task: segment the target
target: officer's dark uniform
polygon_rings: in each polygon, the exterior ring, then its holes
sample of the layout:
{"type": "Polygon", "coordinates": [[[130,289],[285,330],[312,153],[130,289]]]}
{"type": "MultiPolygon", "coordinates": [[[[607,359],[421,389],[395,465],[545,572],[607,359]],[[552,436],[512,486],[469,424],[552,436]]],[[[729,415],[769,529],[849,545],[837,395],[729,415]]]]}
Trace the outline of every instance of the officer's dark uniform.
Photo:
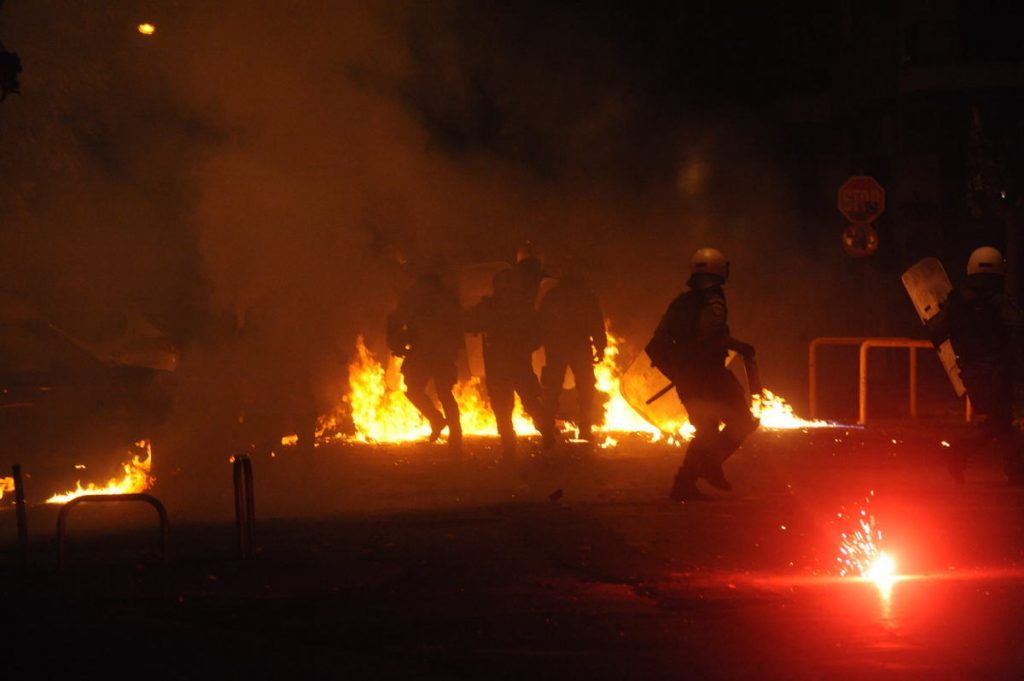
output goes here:
{"type": "Polygon", "coordinates": [[[577,420],[581,439],[589,439],[591,434],[596,383],[593,364],[604,356],[607,340],[603,316],[598,298],[582,280],[574,276],[565,276],[545,294],[540,305],[541,328],[546,361],[542,373],[542,382],[547,425],[552,429],[567,368],[572,371],[577,391],[577,420]]]}
{"type": "Polygon", "coordinates": [[[512,420],[515,394],[518,394],[525,410],[540,431],[545,432],[540,384],[532,368],[532,354],[540,345],[540,333],[539,320],[532,299],[512,270],[505,270],[495,276],[494,295],[486,297],[465,313],[464,322],[467,333],[483,333],[483,351],[488,394],[506,456],[515,455],[516,435],[512,420]]]}
{"type": "Polygon", "coordinates": [[[396,309],[388,318],[388,346],[395,354],[405,357],[402,370],[407,389],[406,396],[431,424],[431,439],[437,439],[446,424],[449,429],[449,443],[455,449],[461,446],[462,434],[458,405],[451,390],[457,379],[456,359],[464,344],[460,310],[456,296],[445,288],[439,276],[429,274],[421,276],[409,291],[401,299],[396,309]],[[426,390],[431,380],[444,413],[438,411],[426,390]]]}
{"type": "Polygon", "coordinates": [[[734,375],[724,365],[729,348],[752,356],[753,347],[731,338],[727,322],[727,305],[720,277],[697,273],[688,282],[689,289],[671,303],[646,350],[654,365],[672,381],[696,431],[674,483],[671,498],[678,500],[700,496],[694,484],[699,476],[721,488],[730,488],[721,471],[721,465],[759,425],[748,408],[746,392],[734,375]]]}
{"type": "Polygon", "coordinates": [[[1011,482],[1024,484],[1024,464],[1021,435],[1013,426],[1014,367],[1023,339],[1024,313],[1003,291],[1003,277],[995,273],[971,274],[966,285],[952,292],[943,307],[944,325],[956,355],[965,387],[977,416],[972,434],[954,444],[951,470],[956,478],[961,479],[969,451],[993,445],[1003,456],[1007,475],[1011,482]]]}

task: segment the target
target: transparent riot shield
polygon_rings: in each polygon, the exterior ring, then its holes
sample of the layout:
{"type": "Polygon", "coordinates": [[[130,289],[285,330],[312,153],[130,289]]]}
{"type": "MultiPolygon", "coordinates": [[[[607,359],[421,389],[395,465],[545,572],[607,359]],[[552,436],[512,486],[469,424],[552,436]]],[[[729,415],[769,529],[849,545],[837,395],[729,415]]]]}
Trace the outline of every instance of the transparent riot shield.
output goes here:
{"type": "MultiPolygon", "coordinates": [[[[915,307],[921,321],[926,324],[941,311],[943,304],[952,290],[952,285],[941,263],[937,258],[929,257],[920,261],[905,271],[902,277],[903,284],[915,307]]],[[[966,391],[961,378],[960,371],[954,351],[948,338],[932,338],[942,364],[958,397],[962,397],[966,391]]]]}

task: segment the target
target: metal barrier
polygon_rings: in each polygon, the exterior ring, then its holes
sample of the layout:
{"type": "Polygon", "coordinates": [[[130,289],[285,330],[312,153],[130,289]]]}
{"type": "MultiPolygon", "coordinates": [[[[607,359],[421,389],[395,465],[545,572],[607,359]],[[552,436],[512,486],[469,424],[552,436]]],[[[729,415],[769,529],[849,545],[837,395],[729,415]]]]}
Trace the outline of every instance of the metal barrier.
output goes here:
{"type": "Polygon", "coordinates": [[[58,567],[63,568],[65,564],[66,552],[66,533],[67,517],[72,508],[85,503],[136,502],[147,503],[155,508],[158,514],[160,523],[160,541],[161,559],[164,564],[168,562],[168,536],[169,522],[166,510],[162,503],[150,494],[136,493],[134,494],[108,494],[86,495],[75,498],[69,501],[62,506],[58,515],[57,526],[58,554],[58,567]]]}
{"type": "Polygon", "coordinates": [[[27,520],[27,515],[24,491],[24,487],[21,464],[14,464],[12,468],[12,473],[14,484],[16,515],[16,520],[18,537],[19,557],[20,563],[23,567],[28,564],[29,554],[29,542],[27,520]]]}
{"type": "Polygon", "coordinates": [[[868,414],[868,358],[869,350],[873,348],[906,348],[909,352],[909,410],[911,418],[917,418],[917,356],[916,349],[921,348],[934,348],[933,344],[927,340],[919,340],[904,338],[870,338],[861,343],[859,355],[859,412],[858,423],[864,426],[867,422],[868,414]]]}
{"type": "Polygon", "coordinates": [[[255,557],[255,519],[252,464],[250,458],[245,454],[234,457],[233,466],[233,475],[238,554],[239,560],[248,560],[255,557]]]}
{"type": "Polygon", "coordinates": [[[825,345],[859,345],[867,339],[867,337],[820,337],[812,340],[809,345],[808,355],[809,397],[809,408],[810,418],[814,419],[818,418],[817,401],[817,372],[816,361],[818,347],[825,345]]]}
{"type": "MultiPolygon", "coordinates": [[[[892,337],[823,337],[813,339],[809,345],[808,357],[809,383],[809,410],[811,418],[818,418],[817,387],[817,349],[825,345],[859,345],[859,410],[858,423],[862,425],[867,424],[868,414],[868,351],[873,348],[906,348],[909,352],[909,377],[908,384],[909,411],[911,418],[917,418],[917,348],[934,348],[930,341],[926,340],[892,337]]],[[[973,410],[969,399],[966,399],[965,418],[969,423],[973,417],[973,410]]]]}

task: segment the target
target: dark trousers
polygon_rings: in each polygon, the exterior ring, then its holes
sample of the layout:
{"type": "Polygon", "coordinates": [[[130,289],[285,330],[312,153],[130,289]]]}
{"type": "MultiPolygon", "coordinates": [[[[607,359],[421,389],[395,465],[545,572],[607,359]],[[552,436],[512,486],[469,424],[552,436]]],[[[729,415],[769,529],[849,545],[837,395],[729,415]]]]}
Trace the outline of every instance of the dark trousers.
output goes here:
{"type": "Polygon", "coordinates": [[[687,412],[691,423],[696,429],[694,438],[688,446],[680,474],[690,482],[695,481],[705,467],[719,466],[736,451],[745,439],[758,427],[759,423],[750,412],[744,388],[730,371],[723,366],[715,366],[693,371],[676,378],[677,393],[687,412]]]}
{"type": "Polygon", "coordinates": [[[410,354],[403,363],[402,370],[406,385],[406,396],[429,422],[433,430],[438,431],[447,424],[449,431],[449,443],[458,444],[462,437],[462,432],[458,405],[452,391],[457,378],[457,373],[454,361],[435,360],[410,354]],[[430,381],[434,383],[434,389],[444,413],[437,409],[427,390],[430,381]]]}
{"type": "Polygon", "coordinates": [[[967,433],[952,444],[953,467],[962,468],[971,454],[992,450],[1001,458],[1006,474],[1012,481],[1024,482],[1024,435],[1013,426],[1013,384],[1012,369],[1008,367],[969,367],[963,369],[962,376],[975,412],[975,419],[967,433]]]}
{"type": "Polygon", "coordinates": [[[544,412],[542,400],[541,386],[532,368],[530,356],[513,360],[500,360],[488,359],[485,365],[488,394],[502,444],[507,453],[515,449],[516,435],[512,421],[516,394],[518,394],[526,412],[530,416],[538,430],[544,432],[544,412]]]}
{"type": "Polygon", "coordinates": [[[542,372],[542,381],[546,419],[552,429],[563,387],[566,369],[572,370],[577,393],[577,423],[582,437],[589,437],[592,426],[592,416],[596,384],[592,352],[582,349],[568,350],[555,347],[545,347],[546,362],[542,372]]]}

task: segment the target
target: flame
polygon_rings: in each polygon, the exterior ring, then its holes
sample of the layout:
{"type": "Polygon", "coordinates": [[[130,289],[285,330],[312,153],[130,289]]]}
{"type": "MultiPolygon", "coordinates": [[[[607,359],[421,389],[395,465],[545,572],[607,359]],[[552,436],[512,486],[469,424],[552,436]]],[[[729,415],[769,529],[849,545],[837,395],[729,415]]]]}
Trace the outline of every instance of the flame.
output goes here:
{"type": "Polygon", "coordinates": [[[12,492],[15,490],[14,481],[13,477],[2,477],[0,480],[0,500],[2,500],[5,493],[12,492]]]}
{"type": "MultiPolygon", "coordinates": [[[[345,397],[356,432],[350,439],[357,442],[390,443],[415,441],[427,438],[430,433],[429,425],[419,412],[404,395],[406,388],[401,371],[402,359],[392,356],[388,358],[386,366],[381,364],[366,347],[364,340],[360,335],[356,344],[356,357],[349,366],[349,395],[345,397]]],[[[460,409],[460,419],[464,435],[497,436],[496,422],[483,393],[480,378],[474,377],[455,385],[453,392],[460,409]]],[[[338,438],[338,415],[321,417],[318,427],[318,438],[320,442],[338,438]]],[[[519,434],[538,434],[531,421],[525,414],[517,397],[513,417],[514,427],[519,434]]]]}
{"type": "MultiPolygon", "coordinates": [[[[362,335],[356,341],[356,355],[349,367],[349,393],[345,398],[356,434],[347,436],[340,433],[341,412],[323,416],[318,421],[317,444],[340,439],[365,443],[400,443],[426,439],[430,433],[430,426],[404,395],[405,387],[401,371],[401,359],[391,356],[382,364],[367,348],[362,335]]],[[[648,422],[630,406],[621,394],[620,379],[624,369],[619,363],[621,339],[609,332],[609,343],[602,361],[595,368],[597,389],[608,396],[602,422],[594,429],[605,436],[600,448],[615,448],[621,439],[611,434],[637,434],[653,442],[679,446],[693,437],[695,429],[684,417],[665,432],[648,422]]],[[[493,436],[497,434],[495,421],[479,378],[474,377],[456,384],[453,392],[459,405],[463,431],[466,435],[493,436]]],[[[761,396],[755,396],[752,411],[768,429],[797,429],[826,427],[832,425],[824,421],[802,420],[783,399],[766,389],[761,396]]],[[[525,413],[517,397],[512,419],[518,434],[537,435],[538,431],[525,413]]],[[[571,433],[576,429],[567,423],[564,430],[571,433]]],[[[290,444],[290,435],[281,444],[290,444]]]]}
{"type": "Polygon", "coordinates": [[[832,424],[822,420],[805,420],[796,415],[791,405],[768,389],[764,389],[760,395],[755,395],[752,402],[751,411],[754,416],[760,419],[761,426],[768,429],[786,430],[791,429],[816,428],[830,427],[832,424]]]}
{"type": "Polygon", "coordinates": [[[135,443],[135,447],[145,452],[145,456],[136,455],[128,462],[122,464],[124,475],[120,478],[111,478],[102,487],[90,482],[83,488],[81,481],[77,481],[75,490],[54,495],[45,501],[51,504],[63,504],[75,498],[86,495],[142,493],[151,487],[155,480],[150,473],[152,462],[152,450],[150,442],[145,440],[135,443]]]}
{"type": "Polygon", "coordinates": [[[156,30],[155,24],[147,23],[140,23],[137,27],[138,32],[143,35],[148,36],[155,34],[156,30]]]}

